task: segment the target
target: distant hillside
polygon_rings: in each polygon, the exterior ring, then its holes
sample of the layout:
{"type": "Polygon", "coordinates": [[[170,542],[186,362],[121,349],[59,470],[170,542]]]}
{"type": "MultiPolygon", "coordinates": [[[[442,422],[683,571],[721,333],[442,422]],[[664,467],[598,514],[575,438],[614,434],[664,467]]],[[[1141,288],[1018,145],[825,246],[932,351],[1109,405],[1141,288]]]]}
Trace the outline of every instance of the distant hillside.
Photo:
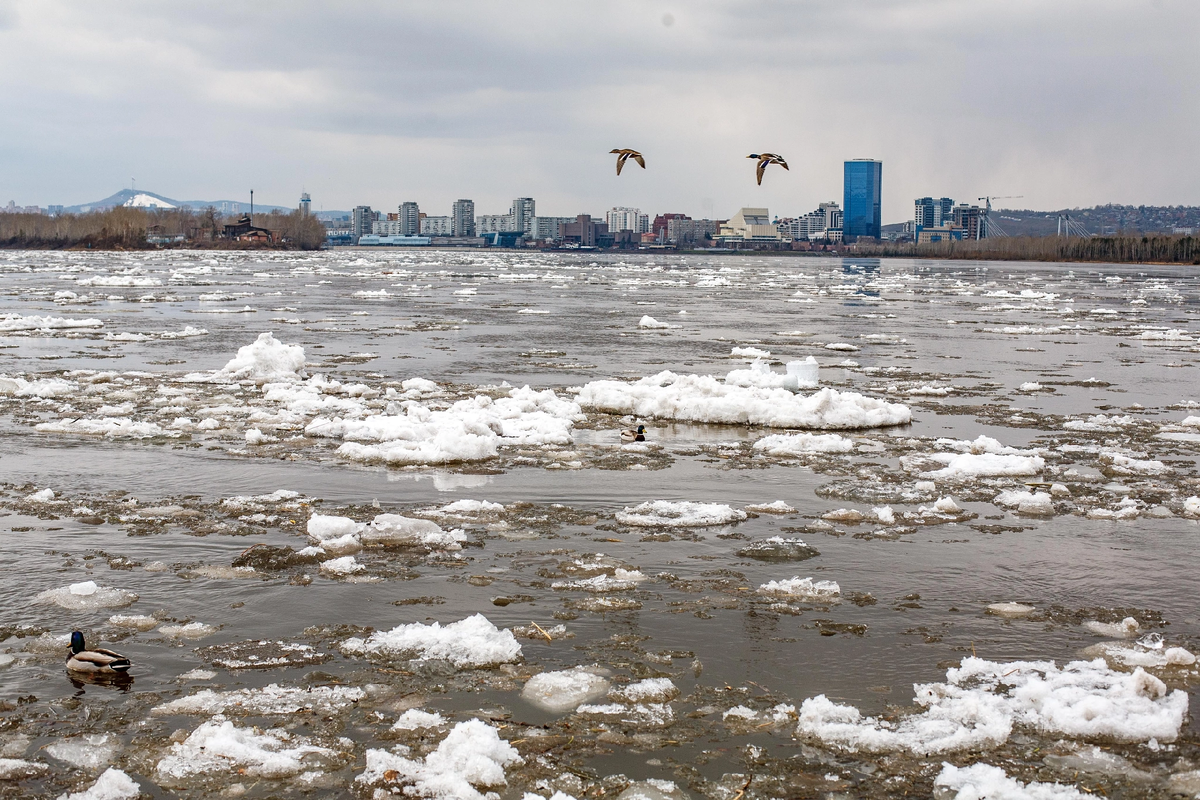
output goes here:
{"type": "MultiPolygon", "coordinates": [[[[175,208],[190,207],[198,210],[212,206],[226,213],[244,212],[249,210],[249,201],[209,200],[177,200],[143,190],[123,189],[102,200],[68,207],[63,210],[68,213],[87,213],[93,211],[107,210],[115,207],[126,206],[145,208],[175,208]]],[[[264,204],[255,202],[255,211],[269,212],[274,211],[289,211],[293,208],[264,204]]]]}
{"type": "MultiPolygon", "coordinates": [[[[1072,223],[1095,235],[1114,235],[1123,233],[1129,235],[1187,233],[1200,231],[1200,206],[1140,206],[1109,204],[1100,206],[1050,211],[992,209],[992,221],[1009,236],[1053,236],[1057,234],[1060,216],[1069,216],[1072,223]]],[[[903,224],[885,225],[883,230],[899,232],[903,224]]]]}

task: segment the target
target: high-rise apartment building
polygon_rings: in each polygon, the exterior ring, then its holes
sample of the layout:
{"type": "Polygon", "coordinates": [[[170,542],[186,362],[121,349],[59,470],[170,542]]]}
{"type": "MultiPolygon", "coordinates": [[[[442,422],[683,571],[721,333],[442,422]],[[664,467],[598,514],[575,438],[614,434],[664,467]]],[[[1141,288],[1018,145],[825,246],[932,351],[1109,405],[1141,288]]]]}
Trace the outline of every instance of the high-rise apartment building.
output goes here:
{"type": "Polygon", "coordinates": [[[427,236],[447,237],[455,235],[454,218],[450,216],[421,216],[419,222],[419,234],[427,236]]]}
{"type": "Polygon", "coordinates": [[[951,218],[955,226],[963,229],[963,238],[969,240],[978,240],[986,237],[983,221],[983,213],[979,206],[964,204],[953,206],[951,218]]]}
{"type": "Polygon", "coordinates": [[[881,228],[881,186],[882,162],[870,159],[857,159],[844,162],[843,229],[843,241],[851,242],[860,237],[880,238],[881,228]]]}
{"type": "Polygon", "coordinates": [[[352,235],[355,245],[361,236],[373,233],[373,224],[377,217],[370,206],[358,206],[353,209],[352,216],[352,235]]]}
{"type": "Polygon", "coordinates": [[[298,209],[301,217],[308,217],[310,214],[311,199],[309,193],[302,193],[300,197],[299,205],[298,209]]]}
{"type": "Polygon", "coordinates": [[[480,236],[493,233],[511,232],[517,230],[514,226],[512,214],[495,214],[491,215],[478,215],[475,219],[475,233],[480,236]]]}
{"type": "Polygon", "coordinates": [[[606,221],[609,232],[630,231],[640,234],[649,232],[649,216],[641,214],[640,209],[624,207],[615,207],[606,213],[606,221]]]}
{"type": "Polygon", "coordinates": [[[512,223],[510,230],[526,234],[531,232],[532,221],[535,216],[535,202],[533,198],[516,198],[513,202],[510,212],[512,223]]]}
{"type": "Polygon", "coordinates": [[[400,223],[400,235],[420,235],[420,214],[417,202],[408,201],[400,204],[398,211],[398,218],[400,223]]]}
{"type": "Polygon", "coordinates": [[[453,237],[476,237],[475,214],[474,202],[469,199],[459,199],[454,203],[452,216],[453,220],[453,237]]]}

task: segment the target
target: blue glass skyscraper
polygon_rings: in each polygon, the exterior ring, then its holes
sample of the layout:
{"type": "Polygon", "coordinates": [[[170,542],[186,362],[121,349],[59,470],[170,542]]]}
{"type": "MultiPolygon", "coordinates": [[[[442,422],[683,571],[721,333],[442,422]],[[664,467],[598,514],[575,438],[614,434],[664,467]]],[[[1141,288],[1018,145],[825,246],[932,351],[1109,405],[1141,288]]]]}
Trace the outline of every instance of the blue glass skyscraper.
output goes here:
{"type": "Polygon", "coordinates": [[[881,228],[881,184],[882,162],[869,159],[855,159],[844,163],[843,241],[851,242],[860,237],[869,237],[880,238],[881,228]]]}

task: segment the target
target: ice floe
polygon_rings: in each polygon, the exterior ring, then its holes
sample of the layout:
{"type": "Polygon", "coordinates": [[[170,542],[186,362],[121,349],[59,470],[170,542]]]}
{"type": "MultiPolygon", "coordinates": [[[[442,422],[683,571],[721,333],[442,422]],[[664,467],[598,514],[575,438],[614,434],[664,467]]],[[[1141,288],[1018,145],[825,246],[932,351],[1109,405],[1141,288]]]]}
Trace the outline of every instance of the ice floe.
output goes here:
{"type": "Polygon", "coordinates": [[[54,604],[70,610],[91,610],[114,607],[124,607],[132,604],[138,600],[138,594],[122,589],[98,586],[94,581],[86,581],[59,588],[43,591],[34,598],[34,602],[40,604],[54,604]]]}
{"type": "Polygon", "coordinates": [[[813,357],[809,356],[805,361],[791,361],[786,364],[784,373],[775,373],[767,362],[756,360],[747,369],[733,370],[725,376],[725,384],[731,386],[770,388],[782,388],[794,391],[804,388],[816,388],[819,383],[819,364],[813,357]]]}
{"type": "Polygon", "coordinates": [[[979,762],[966,767],[957,767],[946,763],[934,782],[937,800],[1080,800],[1093,796],[1080,792],[1072,786],[1055,783],[1037,782],[1023,783],[1007,776],[1002,768],[979,762]]]}
{"type": "Polygon", "coordinates": [[[284,344],[278,341],[271,332],[263,332],[254,343],[239,348],[236,356],[210,376],[199,375],[207,379],[225,382],[252,380],[259,384],[275,381],[290,381],[302,377],[305,364],[305,354],[302,346],[295,344],[284,344]]]}
{"type": "Polygon", "coordinates": [[[580,705],[604,696],[610,691],[611,684],[606,678],[587,668],[577,667],[568,670],[554,671],[539,673],[528,680],[521,694],[523,699],[538,707],[551,712],[560,713],[573,710],[580,705]]]}
{"type": "Polygon", "coordinates": [[[5,314],[0,316],[0,334],[19,332],[48,332],[56,330],[91,329],[103,327],[104,323],[98,319],[76,319],[37,315],[23,316],[19,314],[5,314]]]}
{"type": "Polygon", "coordinates": [[[254,778],[281,778],[299,774],[334,756],[335,751],[311,744],[310,739],[279,729],[238,728],[230,721],[218,716],[200,726],[181,742],[172,744],[166,756],[159,761],[155,769],[155,775],[159,782],[170,788],[181,788],[197,777],[215,774],[244,775],[254,778]]]}
{"type": "Polygon", "coordinates": [[[777,434],[765,436],[754,443],[753,447],[770,455],[781,456],[802,456],[815,453],[848,453],[854,449],[854,441],[836,434],[823,434],[802,433],[798,434],[777,434]]]}
{"type": "Polygon", "coordinates": [[[676,502],[660,500],[644,502],[636,506],[628,507],[616,514],[617,521],[624,524],[639,527],[699,527],[729,524],[747,519],[746,512],[718,503],[676,502]]]}
{"type": "Polygon", "coordinates": [[[436,621],[428,625],[419,623],[403,624],[389,631],[373,633],[368,639],[354,638],[346,640],[341,647],[342,651],[351,655],[369,654],[408,659],[449,661],[457,667],[484,667],[514,662],[520,659],[522,648],[511,631],[499,629],[480,613],[443,626],[436,621]]]}
{"type": "Polygon", "coordinates": [[[499,737],[497,730],[481,720],[473,719],[457,724],[425,759],[407,757],[407,747],[399,753],[375,748],[367,751],[365,769],[356,779],[356,783],[370,785],[406,786],[405,794],[421,797],[444,797],[459,800],[482,800],[485,796],[477,788],[491,789],[506,786],[505,767],[524,763],[514,747],[499,737]]]}
{"type": "Polygon", "coordinates": [[[995,505],[1016,509],[1018,513],[1035,516],[1051,516],[1055,513],[1051,495],[1045,492],[1013,491],[1002,491],[994,500],[995,505]]]}
{"type": "Polygon", "coordinates": [[[827,601],[837,600],[840,596],[841,592],[839,584],[833,581],[820,580],[815,582],[811,577],[802,578],[797,576],[784,580],[773,580],[758,587],[758,593],[787,599],[827,601]]]}
{"type": "Polygon", "coordinates": [[[1181,690],[1169,691],[1159,679],[1139,669],[1130,674],[1113,671],[1101,660],[1071,662],[1060,668],[1053,662],[1021,662],[999,663],[971,657],[947,672],[947,682],[915,685],[916,703],[924,709],[891,721],[862,715],[855,707],[832,702],[823,695],[803,701],[796,734],[851,751],[883,752],[904,751],[927,755],[965,749],[984,749],[1002,745],[1017,727],[1068,737],[1101,737],[1123,742],[1174,741],[1178,736],[1188,709],[1188,695],[1181,690]]]}
{"type": "Polygon", "coordinates": [[[260,688],[225,691],[203,690],[194,694],[155,706],[150,713],[157,715],[198,714],[213,716],[217,714],[234,715],[290,715],[302,711],[313,711],[327,715],[353,705],[366,696],[364,690],[356,687],[334,686],[318,686],[310,688],[282,687],[275,683],[260,688]]]}
{"type": "Polygon", "coordinates": [[[618,414],[631,414],[641,418],[656,418],[711,423],[762,425],[781,428],[816,429],[856,429],[906,424],[912,420],[909,407],[853,393],[826,388],[807,396],[795,395],[785,389],[729,386],[710,376],[682,375],[665,371],[630,383],[609,380],[593,381],[582,387],[576,399],[582,407],[618,414]]]}
{"type": "Polygon", "coordinates": [[[391,728],[392,731],[411,731],[435,729],[445,725],[446,721],[441,714],[434,712],[428,712],[420,709],[412,708],[401,714],[391,728]]]}

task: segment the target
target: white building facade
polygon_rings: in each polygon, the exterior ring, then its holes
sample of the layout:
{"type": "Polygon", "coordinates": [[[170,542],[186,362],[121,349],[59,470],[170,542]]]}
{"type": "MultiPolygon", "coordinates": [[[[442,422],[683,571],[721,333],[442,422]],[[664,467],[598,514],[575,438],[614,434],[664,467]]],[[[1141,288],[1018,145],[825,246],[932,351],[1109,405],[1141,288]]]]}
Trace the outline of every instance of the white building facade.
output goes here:
{"type": "Polygon", "coordinates": [[[641,213],[640,209],[624,207],[614,207],[606,213],[605,217],[609,232],[626,231],[631,231],[641,234],[649,231],[649,216],[641,213]]]}

